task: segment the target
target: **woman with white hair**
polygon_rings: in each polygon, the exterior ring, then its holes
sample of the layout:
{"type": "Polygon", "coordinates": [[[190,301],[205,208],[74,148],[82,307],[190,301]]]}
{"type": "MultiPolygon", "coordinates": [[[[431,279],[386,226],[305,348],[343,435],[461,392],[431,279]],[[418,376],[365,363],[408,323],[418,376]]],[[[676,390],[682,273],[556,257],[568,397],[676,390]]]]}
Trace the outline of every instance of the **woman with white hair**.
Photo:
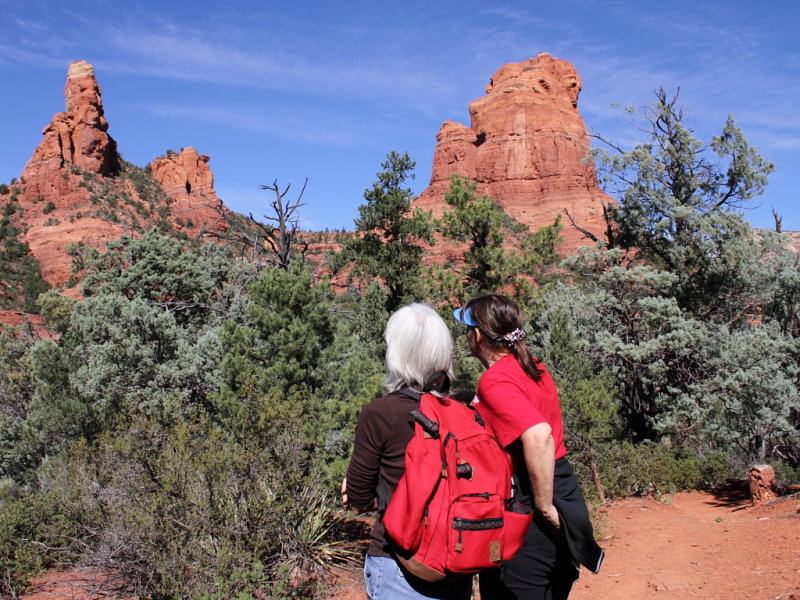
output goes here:
{"type": "Polygon", "coordinates": [[[367,404],[360,413],[355,434],[353,453],[342,488],[344,504],[356,513],[377,510],[379,514],[371,531],[371,541],[367,552],[364,573],[367,595],[370,600],[438,599],[447,600],[466,600],[471,594],[470,580],[442,583],[426,582],[405,571],[395,559],[382,520],[382,516],[404,472],[406,447],[414,434],[414,419],[408,414],[417,407],[418,397],[425,391],[439,396],[448,391],[452,372],[452,338],[446,325],[436,312],[426,305],[415,303],[401,308],[390,317],[385,330],[386,352],[385,364],[387,373],[383,384],[385,395],[367,404]]]}

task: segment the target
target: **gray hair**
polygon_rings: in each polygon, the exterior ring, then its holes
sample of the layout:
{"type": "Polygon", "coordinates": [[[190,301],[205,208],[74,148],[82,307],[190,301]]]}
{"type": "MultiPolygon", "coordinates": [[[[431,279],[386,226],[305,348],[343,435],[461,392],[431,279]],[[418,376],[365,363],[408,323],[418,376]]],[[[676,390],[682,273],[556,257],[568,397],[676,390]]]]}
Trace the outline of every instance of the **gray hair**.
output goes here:
{"type": "Polygon", "coordinates": [[[385,361],[387,374],[382,386],[387,394],[405,387],[421,391],[427,379],[436,371],[445,371],[452,380],[452,338],[447,326],[439,315],[429,306],[415,302],[397,310],[389,319],[384,335],[387,346],[385,361]]]}

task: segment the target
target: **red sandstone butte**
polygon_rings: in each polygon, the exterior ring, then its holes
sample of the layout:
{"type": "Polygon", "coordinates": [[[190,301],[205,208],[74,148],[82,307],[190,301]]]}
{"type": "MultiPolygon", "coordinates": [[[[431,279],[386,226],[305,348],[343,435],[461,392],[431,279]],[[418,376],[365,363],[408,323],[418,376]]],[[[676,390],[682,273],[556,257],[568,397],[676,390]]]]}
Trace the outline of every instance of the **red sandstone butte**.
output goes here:
{"type": "Polygon", "coordinates": [[[493,75],[483,97],[470,102],[471,127],[446,120],[438,133],[430,185],[413,204],[439,216],[445,207],[444,198],[452,173],[477,181],[479,192],[491,195],[507,213],[533,230],[552,223],[557,215],[562,215],[562,236],[564,240],[559,249],[563,254],[594,242],[573,227],[563,213],[566,208],[580,226],[603,240],[605,228],[603,207],[614,201],[600,189],[595,169],[588,157],[590,146],[589,136],[577,108],[581,82],[576,70],[570,63],[545,53],[525,61],[505,65],[493,75]]]}
{"type": "Polygon", "coordinates": [[[163,190],[172,200],[170,208],[172,219],[179,229],[183,229],[192,234],[197,234],[210,225],[215,229],[224,228],[223,216],[225,210],[221,200],[217,197],[214,187],[213,175],[208,165],[209,157],[198,153],[193,147],[186,147],[178,153],[171,152],[152,161],[149,166],[152,178],[158,182],[163,190]]]}

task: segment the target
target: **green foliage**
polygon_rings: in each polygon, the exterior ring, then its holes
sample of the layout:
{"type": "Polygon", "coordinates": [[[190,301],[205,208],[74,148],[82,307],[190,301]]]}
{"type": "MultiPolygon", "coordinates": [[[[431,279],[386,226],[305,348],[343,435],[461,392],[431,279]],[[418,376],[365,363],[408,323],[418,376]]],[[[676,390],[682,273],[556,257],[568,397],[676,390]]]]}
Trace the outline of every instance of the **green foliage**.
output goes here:
{"type": "Polygon", "coordinates": [[[29,479],[43,460],[49,456],[55,456],[65,449],[72,440],[96,435],[100,427],[98,409],[85,401],[78,393],[70,378],[71,372],[77,369],[77,363],[70,351],[51,341],[45,341],[35,345],[30,354],[30,358],[35,389],[27,414],[20,424],[22,435],[17,450],[28,458],[27,470],[12,474],[15,478],[23,480],[29,479]]]}
{"type": "Polygon", "coordinates": [[[53,211],[54,211],[56,207],[54,203],[52,201],[48,201],[45,205],[42,210],[43,214],[48,214],[53,211]]]}
{"type": "Polygon", "coordinates": [[[683,123],[681,110],[661,89],[655,106],[640,117],[640,129],[650,133],[650,139],[627,152],[598,153],[609,181],[617,181],[620,204],[609,210],[612,228],[611,249],[585,249],[565,262],[581,285],[553,287],[542,301],[543,339],[551,332],[561,311],[568,316],[577,336],[579,354],[613,379],[614,396],[625,425],[622,432],[634,442],[665,440],[674,451],[728,452],[734,465],[779,459],[800,460],[797,332],[798,260],[778,234],[754,234],[736,211],[762,191],[772,167],[751,148],[730,118],[720,135],[705,147],[683,123]]]}
{"type": "Polygon", "coordinates": [[[42,277],[39,262],[31,253],[27,242],[22,241],[18,238],[22,232],[12,218],[16,211],[16,206],[10,201],[4,205],[3,215],[0,219],[0,308],[14,309],[29,313],[39,312],[35,302],[39,294],[47,290],[50,286],[42,277]]]}
{"type": "Polygon", "coordinates": [[[194,249],[186,243],[151,229],[139,239],[124,236],[109,244],[107,252],[100,254],[89,249],[74,248],[70,251],[76,260],[73,271],[88,271],[82,286],[83,293],[88,297],[115,293],[131,300],[141,299],[151,306],[168,310],[180,326],[194,329],[219,324],[228,314],[228,309],[241,296],[244,286],[255,277],[255,267],[231,259],[223,248],[211,246],[194,249]]]}
{"type": "Polygon", "coordinates": [[[546,337],[562,312],[569,315],[580,343],[579,353],[593,364],[597,375],[603,371],[614,379],[615,398],[626,423],[625,430],[633,441],[656,440],[667,435],[676,445],[727,450],[742,460],[768,460],[770,456],[791,456],[797,452],[796,424],[791,421],[798,408],[797,384],[796,342],[784,337],[774,324],[732,326],[698,319],[683,312],[670,292],[677,281],[674,275],[642,266],[633,268],[613,266],[616,250],[598,255],[606,268],[578,287],[555,286],[544,298],[545,309],[537,319],[546,337]]]}
{"type": "Polygon", "coordinates": [[[473,181],[453,174],[450,187],[444,196],[448,207],[437,224],[445,238],[462,244],[463,253],[457,264],[433,269],[435,295],[451,300],[473,296],[483,292],[511,288],[516,295],[530,295],[532,291],[531,281],[542,280],[545,266],[553,263],[556,257],[555,248],[558,241],[559,221],[534,233],[508,216],[492,198],[477,193],[477,184],[473,181]]]}
{"type": "Polygon", "coordinates": [[[158,411],[168,398],[175,396],[187,403],[202,403],[219,383],[218,363],[222,355],[222,348],[214,331],[199,334],[181,326],[174,314],[137,298],[129,300],[117,294],[88,298],[73,309],[65,342],[70,344],[72,358],[78,363],[69,378],[81,398],[91,407],[102,423],[111,424],[118,410],[128,403],[145,412],[158,411]]]}
{"type": "Polygon", "coordinates": [[[381,165],[384,170],[377,174],[377,180],[372,187],[364,192],[365,204],[359,207],[360,217],[355,220],[357,235],[344,241],[342,251],[335,261],[339,269],[352,260],[354,277],[364,283],[379,278],[387,288],[386,310],[390,313],[406,303],[420,298],[421,291],[419,279],[423,252],[423,243],[431,245],[433,228],[430,214],[418,209],[411,212],[412,191],[402,186],[411,176],[415,164],[405,152],[402,156],[393,150],[381,165]]]}
{"type": "Polygon", "coordinates": [[[221,365],[223,376],[223,394],[231,402],[238,398],[250,398],[272,391],[287,393],[316,388],[319,376],[318,362],[323,349],[329,345],[333,335],[329,303],[331,295],[330,288],[325,284],[314,282],[310,268],[297,263],[289,272],[279,269],[265,269],[249,290],[246,317],[240,322],[228,321],[220,334],[226,353],[221,365]]]}
{"type": "Polygon", "coordinates": [[[352,447],[352,435],[360,409],[369,401],[381,395],[381,382],[384,375],[383,358],[385,354],[383,331],[389,316],[385,309],[386,288],[374,281],[366,289],[363,297],[351,295],[339,299],[335,311],[343,315],[337,324],[333,341],[320,357],[321,373],[319,389],[314,393],[321,401],[310,418],[314,423],[314,434],[317,440],[315,452],[315,463],[332,489],[336,489],[344,476],[352,447]]]}
{"type": "Polygon", "coordinates": [[[348,557],[334,538],[340,534],[336,517],[324,506],[324,493],[309,474],[295,422],[284,423],[280,428],[261,430],[242,445],[204,415],[186,416],[168,405],[160,415],[135,417],[124,431],[101,437],[96,445],[76,444],[68,462],[50,470],[42,485],[68,491],[65,507],[75,515],[84,531],[93,532],[82,552],[93,563],[115,569],[141,597],[188,598],[278,597],[281,590],[289,597],[312,597],[324,564],[348,557]]]}
{"type": "Polygon", "coordinates": [[[47,319],[50,326],[53,330],[60,334],[64,334],[68,328],[70,317],[77,301],[75,299],[62,295],[54,290],[50,290],[40,295],[36,301],[42,315],[47,319]]]}
{"type": "Polygon", "coordinates": [[[651,494],[657,496],[678,490],[707,489],[723,483],[730,477],[731,466],[727,456],[722,452],[716,452],[703,456],[688,448],[677,450],[664,443],[647,442],[635,445],[627,442],[610,445],[599,459],[599,466],[610,497],[616,498],[631,495],[644,495],[651,494]]]}
{"type": "Polygon", "coordinates": [[[680,307],[696,313],[710,314],[725,307],[717,305],[725,302],[741,281],[739,272],[746,255],[741,251],[739,241],[749,236],[749,231],[735,210],[742,208],[754,197],[762,193],[773,166],[750,147],[730,116],[719,137],[714,137],[709,145],[704,145],[684,123],[682,110],[677,106],[677,95],[670,99],[662,88],[656,94],[658,101],[641,115],[629,110],[641,129],[649,134],[649,139],[627,152],[613,145],[614,154],[599,150],[595,153],[610,189],[620,200],[619,206],[609,208],[615,232],[614,244],[627,249],[635,249],[638,257],[678,276],[675,294],[680,307]]]}
{"type": "Polygon", "coordinates": [[[27,495],[17,495],[3,489],[0,493],[0,597],[15,598],[29,588],[28,578],[40,572],[59,558],[66,558],[68,548],[64,548],[64,540],[76,535],[76,524],[62,510],[59,494],[55,491],[45,491],[27,495]]]}
{"type": "Polygon", "coordinates": [[[773,465],[776,475],[776,479],[779,485],[791,485],[795,486],[800,485],[800,465],[793,465],[784,461],[774,462],[773,465]]]}
{"type": "Polygon", "coordinates": [[[0,479],[14,477],[29,468],[31,458],[21,442],[24,434],[22,426],[29,412],[31,401],[35,392],[35,386],[30,361],[31,342],[19,336],[11,328],[1,327],[0,332],[0,479]]]}
{"type": "Polygon", "coordinates": [[[603,455],[609,446],[619,439],[622,428],[619,403],[614,401],[612,376],[606,371],[595,372],[593,363],[582,354],[577,332],[566,312],[557,312],[551,316],[541,356],[556,381],[559,392],[564,423],[565,442],[570,451],[571,461],[580,472],[581,467],[588,472],[598,497],[601,501],[605,500],[604,482],[598,466],[599,457],[603,455]]]}
{"type": "Polygon", "coordinates": [[[30,478],[44,457],[61,454],[71,442],[81,438],[93,440],[102,432],[125,426],[133,414],[159,414],[165,403],[178,401],[177,411],[190,412],[206,405],[208,396],[219,388],[222,347],[215,330],[223,317],[244,311],[242,280],[246,282],[250,269],[229,260],[220,249],[207,248],[200,252],[191,252],[174,239],[152,232],[139,240],[122,238],[104,254],[88,253],[86,265],[92,270],[88,298],[79,304],[54,292],[42,295],[39,302],[52,327],[60,334],[60,339],[39,343],[26,358],[31,392],[25,396],[24,411],[17,410],[6,420],[13,447],[7,459],[6,473],[22,481],[30,478]]]}

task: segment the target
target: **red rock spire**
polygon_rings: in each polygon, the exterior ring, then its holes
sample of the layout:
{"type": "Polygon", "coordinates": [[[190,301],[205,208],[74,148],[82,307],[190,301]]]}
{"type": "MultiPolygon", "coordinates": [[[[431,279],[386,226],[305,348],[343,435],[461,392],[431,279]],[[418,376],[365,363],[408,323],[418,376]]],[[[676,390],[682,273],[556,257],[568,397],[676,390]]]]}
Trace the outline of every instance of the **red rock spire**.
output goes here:
{"type": "Polygon", "coordinates": [[[59,168],[64,168],[67,162],[87,171],[104,175],[115,175],[119,170],[120,162],[116,142],[107,134],[108,124],[104,117],[100,89],[95,78],[93,67],[84,60],[70,64],[65,89],[66,112],[56,114],[51,122],[43,131],[44,138],[33,154],[22,175],[26,179],[32,179],[41,168],[50,171],[59,168]]]}

